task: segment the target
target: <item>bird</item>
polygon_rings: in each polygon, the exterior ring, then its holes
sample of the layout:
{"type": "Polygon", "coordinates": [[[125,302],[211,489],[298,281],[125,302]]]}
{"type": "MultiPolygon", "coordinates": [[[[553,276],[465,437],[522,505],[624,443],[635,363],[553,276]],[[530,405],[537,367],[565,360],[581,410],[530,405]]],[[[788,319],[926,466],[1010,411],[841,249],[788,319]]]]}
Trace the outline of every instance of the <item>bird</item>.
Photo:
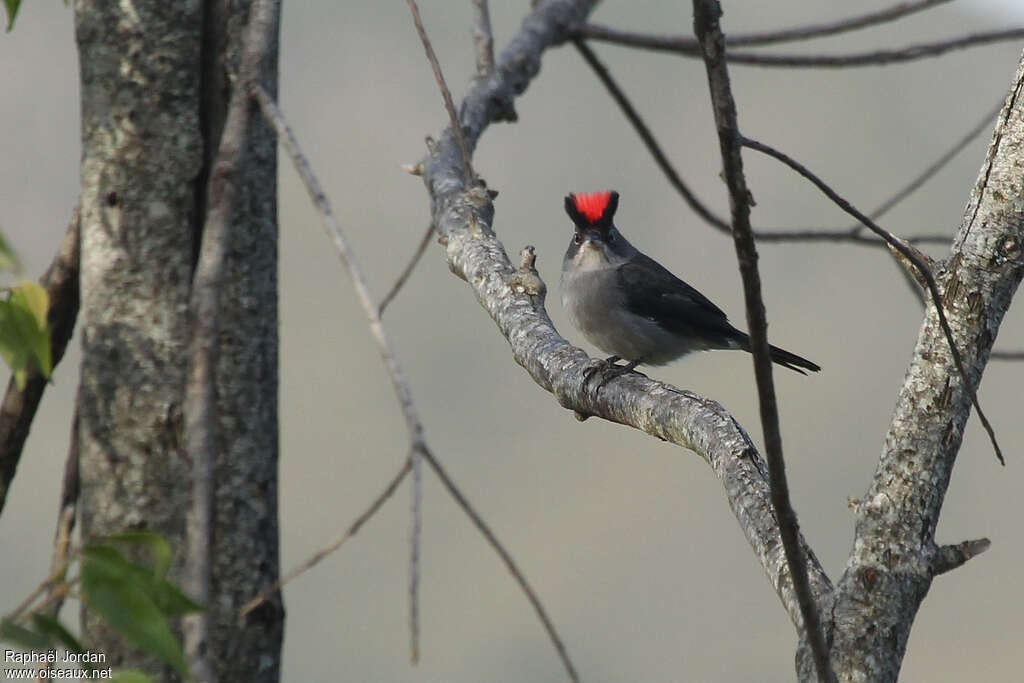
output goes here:
{"type": "MultiPolygon", "coordinates": [[[[723,311],[697,290],[631,244],[613,222],[620,195],[615,190],[590,193],[569,194],[565,199],[565,209],[574,224],[574,231],[563,260],[560,284],[561,299],[570,321],[587,340],[610,356],[589,371],[583,382],[589,382],[593,371],[600,370],[605,374],[598,389],[615,377],[634,371],[638,365],[661,366],[697,350],[735,349],[751,352],[749,336],[731,325],[723,311]]],[[[774,363],[803,374],[821,371],[819,365],[789,351],[769,345],[770,355],[774,363]]]]}

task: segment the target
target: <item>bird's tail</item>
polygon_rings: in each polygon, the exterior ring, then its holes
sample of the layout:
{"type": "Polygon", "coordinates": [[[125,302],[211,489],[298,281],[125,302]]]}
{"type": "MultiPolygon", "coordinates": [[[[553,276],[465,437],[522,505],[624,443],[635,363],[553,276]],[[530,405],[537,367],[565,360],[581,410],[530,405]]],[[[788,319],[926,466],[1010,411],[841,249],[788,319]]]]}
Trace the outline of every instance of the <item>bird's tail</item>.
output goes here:
{"type": "MultiPolygon", "coordinates": [[[[813,372],[817,372],[821,370],[820,366],[796,354],[769,344],[771,358],[773,362],[787,368],[802,374],[806,375],[805,370],[813,372]]],[[[734,343],[747,352],[751,352],[749,337],[744,333],[737,330],[734,343]]]]}
{"type": "Polygon", "coordinates": [[[821,370],[820,366],[800,356],[775,346],[769,345],[771,358],[773,362],[789,369],[793,370],[802,374],[806,374],[805,370],[816,372],[821,370]]]}

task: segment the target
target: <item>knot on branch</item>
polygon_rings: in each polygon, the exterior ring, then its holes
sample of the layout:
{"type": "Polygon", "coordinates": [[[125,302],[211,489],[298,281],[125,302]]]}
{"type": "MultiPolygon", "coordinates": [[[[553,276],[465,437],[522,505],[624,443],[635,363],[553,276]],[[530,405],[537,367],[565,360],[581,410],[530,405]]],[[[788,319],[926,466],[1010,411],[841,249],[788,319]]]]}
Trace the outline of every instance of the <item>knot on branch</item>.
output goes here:
{"type": "Polygon", "coordinates": [[[937,576],[962,566],[969,560],[987,550],[991,547],[991,541],[985,537],[980,539],[969,540],[953,545],[948,545],[937,548],[931,564],[932,576],[937,576]]]}
{"type": "Polygon", "coordinates": [[[508,284],[513,291],[520,294],[526,294],[532,297],[539,297],[539,302],[542,306],[547,291],[546,285],[540,277],[535,267],[536,258],[535,247],[528,245],[520,251],[520,265],[508,280],[508,284]]]}

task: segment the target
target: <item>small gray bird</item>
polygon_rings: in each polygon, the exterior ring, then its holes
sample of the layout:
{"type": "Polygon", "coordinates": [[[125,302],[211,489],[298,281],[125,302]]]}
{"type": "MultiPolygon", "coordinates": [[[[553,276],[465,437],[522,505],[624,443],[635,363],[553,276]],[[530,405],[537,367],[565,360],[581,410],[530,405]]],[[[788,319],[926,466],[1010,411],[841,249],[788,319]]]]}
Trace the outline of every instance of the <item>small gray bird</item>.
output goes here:
{"type": "MultiPolygon", "coordinates": [[[[612,222],[620,198],[617,192],[608,191],[590,194],[570,194],[565,199],[565,209],[576,227],[563,261],[561,280],[562,302],[573,325],[595,346],[613,355],[606,360],[603,384],[614,377],[630,372],[639,364],[663,365],[690,352],[713,349],[738,349],[750,352],[749,336],[729,323],[724,312],[699,292],[630,244],[612,222]],[[620,366],[614,363],[622,358],[628,365],[620,366]]],[[[773,362],[805,375],[804,370],[819,371],[818,365],[786,350],[770,345],[773,362]]]]}

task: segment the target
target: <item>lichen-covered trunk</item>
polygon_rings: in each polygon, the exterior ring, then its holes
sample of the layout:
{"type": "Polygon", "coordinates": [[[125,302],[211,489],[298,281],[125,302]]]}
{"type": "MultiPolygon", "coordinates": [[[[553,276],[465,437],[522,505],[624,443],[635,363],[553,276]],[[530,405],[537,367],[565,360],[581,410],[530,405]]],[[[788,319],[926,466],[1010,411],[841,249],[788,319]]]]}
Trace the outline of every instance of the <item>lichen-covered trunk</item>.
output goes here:
{"type": "MultiPolygon", "coordinates": [[[[182,441],[182,403],[187,359],[189,291],[207,203],[205,191],[209,162],[216,150],[230,87],[225,69],[236,67],[250,2],[137,0],[132,3],[101,3],[75,0],[75,16],[81,75],[82,155],[81,178],[81,324],[83,359],[79,399],[82,538],[86,539],[125,529],[149,529],[165,535],[178,550],[172,571],[180,572],[190,491],[190,463],[182,441]]],[[[267,603],[239,627],[236,609],[278,576],[277,476],[278,430],[276,143],[272,133],[254,115],[251,141],[241,173],[240,201],[236,202],[219,311],[220,320],[217,407],[220,441],[217,460],[212,605],[215,626],[211,656],[219,681],[277,681],[284,614],[278,599],[267,603]]],[[[172,681],[174,673],[127,645],[88,611],[83,611],[83,632],[89,647],[106,652],[111,666],[140,668],[172,681]]],[[[266,63],[265,88],[276,94],[277,39],[266,63]]]]}
{"type": "MultiPolygon", "coordinates": [[[[883,682],[897,680],[915,615],[937,574],[947,570],[934,534],[971,407],[971,398],[958,372],[933,307],[929,306],[898,400],[873,482],[858,507],[854,545],[837,588],[828,626],[833,667],[841,681],[883,682]]],[[[936,272],[949,323],[972,387],[978,387],[1001,322],[1024,275],[1024,60],[1022,58],[952,249],[952,255],[936,272]]],[[[802,680],[815,680],[805,647],[797,658],[802,680]]],[[[979,449],[972,457],[995,457],[979,449]]]]}

